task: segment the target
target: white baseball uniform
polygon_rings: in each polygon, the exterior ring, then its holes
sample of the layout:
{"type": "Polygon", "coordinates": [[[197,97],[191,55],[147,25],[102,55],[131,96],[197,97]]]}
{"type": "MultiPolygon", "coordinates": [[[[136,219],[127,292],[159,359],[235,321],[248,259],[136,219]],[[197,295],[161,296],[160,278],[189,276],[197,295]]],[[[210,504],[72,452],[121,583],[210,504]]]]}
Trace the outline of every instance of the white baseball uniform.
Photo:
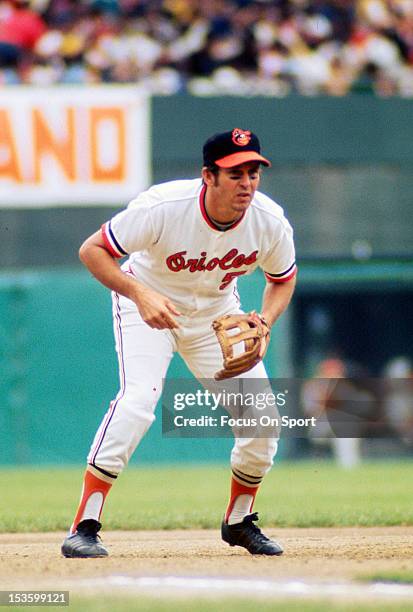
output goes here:
{"type": "MultiPolygon", "coordinates": [[[[131,300],[112,292],[115,337],[120,369],[120,391],[110,406],[96,435],[87,462],[102,472],[115,476],[120,473],[155,417],[154,410],[162,391],[162,384],[174,351],[178,351],[196,378],[211,379],[222,362],[222,354],[210,323],[220,315],[241,311],[236,283],[238,276],[251,273],[257,266],[261,267],[270,283],[290,280],[296,273],[295,257],[292,230],[281,207],[264,194],[256,192],[251,204],[238,221],[225,230],[219,229],[207,215],[205,204],[206,186],[201,179],[168,182],[151,187],[131,202],[128,207],[102,226],[102,234],[108,251],[115,257],[130,256],[121,268],[147,286],[168,297],[183,315],[179,317],[180,329],[152,329],[142,320],[135,304],[131,300]]],[[[237,438],[231,456],[232,469],[252,477],[251,482],[256,483],[270,468],[277,449],[277,438],[237,438]]],[[[260,363],[242,377],[266,379],[265,367],[260,363]]]]}

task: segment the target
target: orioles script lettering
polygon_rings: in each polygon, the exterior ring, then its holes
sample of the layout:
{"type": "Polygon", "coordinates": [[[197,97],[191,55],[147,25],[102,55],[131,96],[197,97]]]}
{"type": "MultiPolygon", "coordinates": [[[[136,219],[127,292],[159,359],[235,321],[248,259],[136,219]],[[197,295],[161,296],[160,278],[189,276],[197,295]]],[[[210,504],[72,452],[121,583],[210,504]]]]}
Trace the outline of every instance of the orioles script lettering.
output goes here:
{"type": "Polygon", "coordinates": [[[202,271],[211,271],[217,268],[224,270],[228,270],[233,268],[237,269],[245,265],[250,265],[256,262],[258,251],[256,250],[248,255],[241,253],[235,248],[234,248],[222,257],[213,257],[209,259],[206,251],[202,251],[199,258],[186,258],[187,251],[181,251],[171,255],[166,258],[166,264],[170,271],[177,272],[187,270],[192,273],[202,271]]]}

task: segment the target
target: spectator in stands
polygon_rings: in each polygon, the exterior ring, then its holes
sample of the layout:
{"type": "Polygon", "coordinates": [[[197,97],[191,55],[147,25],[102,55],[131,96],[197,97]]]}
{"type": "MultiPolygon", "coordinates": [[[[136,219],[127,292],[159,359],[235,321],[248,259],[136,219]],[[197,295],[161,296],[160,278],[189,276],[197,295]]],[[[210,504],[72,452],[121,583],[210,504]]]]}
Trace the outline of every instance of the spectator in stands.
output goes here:
{"type": "Polygon", "coordinates": [[[413,96],[413,0],[223,0],[57,0],[0,0],[0,83],[38,83],[139,82],[155,93],[174,93],[184,88],[201,95],[221,94],[260,94],[282,96],[294,91],[306,95],[345,95],[350,92],[368,93],[380,96],[413,96]]]}
{"type": "Polygon", "coordinates": [[[0,67],[6,67],[16,68],[20,61],[24,61],[25,57],[31,53],[34,48],[36,43],[46,29],[46,25],[42,18],[34,11],[30,9],[30,2],[27,0],[10,0],[1,3],[0,31],[0,67]]]}

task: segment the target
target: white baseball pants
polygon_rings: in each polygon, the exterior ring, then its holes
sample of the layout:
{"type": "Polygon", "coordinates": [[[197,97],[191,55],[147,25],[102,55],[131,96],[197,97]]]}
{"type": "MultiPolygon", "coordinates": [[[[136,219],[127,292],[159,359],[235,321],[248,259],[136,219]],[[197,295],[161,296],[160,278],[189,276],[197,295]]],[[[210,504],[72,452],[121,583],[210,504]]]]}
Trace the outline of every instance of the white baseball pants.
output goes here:
{"type": "MultiPolygon", "coordinates": [[[[114,329],[119,365],[120,389],[110,406],[95,436],[88,458],[88,463],[112,475],[118,475],[127,464],[134,451],[155,418],[154,411],[162,391],[162,384],[174,352],[178,351],[195,377],[199,379],[211,379],[222,362],[221,350],[211,326],[212,319],[229,312],[240,312],[238,304],[234,303],[226,312],[178,316],[181,330],[157,330],[151,328],[142,320],[135,304],[126,298],[115,293],[112,295],[113,305],[114,329]]],[[[236,438],[231,455],[231,467],[250,476],[262,477],[270,470],[277,450],[278,438],[236,438]]],[[[259,364],[241,377],[266,379],[267,375],[263,363],[259,364]]]]}

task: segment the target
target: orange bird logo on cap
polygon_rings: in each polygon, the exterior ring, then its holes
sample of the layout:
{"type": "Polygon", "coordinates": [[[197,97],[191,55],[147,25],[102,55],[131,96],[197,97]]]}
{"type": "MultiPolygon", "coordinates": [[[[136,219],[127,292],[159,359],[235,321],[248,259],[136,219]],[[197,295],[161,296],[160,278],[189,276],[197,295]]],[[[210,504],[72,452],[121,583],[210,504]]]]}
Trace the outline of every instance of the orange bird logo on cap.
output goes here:
{"type": "Polygon", "coordinates": [[[235,128],[232,133],[232,140],[236,145],[241,146],[245,146],[250,142],[251,138],[251,133],[250,131],[246,131],[238,128],[235,128]]]}

